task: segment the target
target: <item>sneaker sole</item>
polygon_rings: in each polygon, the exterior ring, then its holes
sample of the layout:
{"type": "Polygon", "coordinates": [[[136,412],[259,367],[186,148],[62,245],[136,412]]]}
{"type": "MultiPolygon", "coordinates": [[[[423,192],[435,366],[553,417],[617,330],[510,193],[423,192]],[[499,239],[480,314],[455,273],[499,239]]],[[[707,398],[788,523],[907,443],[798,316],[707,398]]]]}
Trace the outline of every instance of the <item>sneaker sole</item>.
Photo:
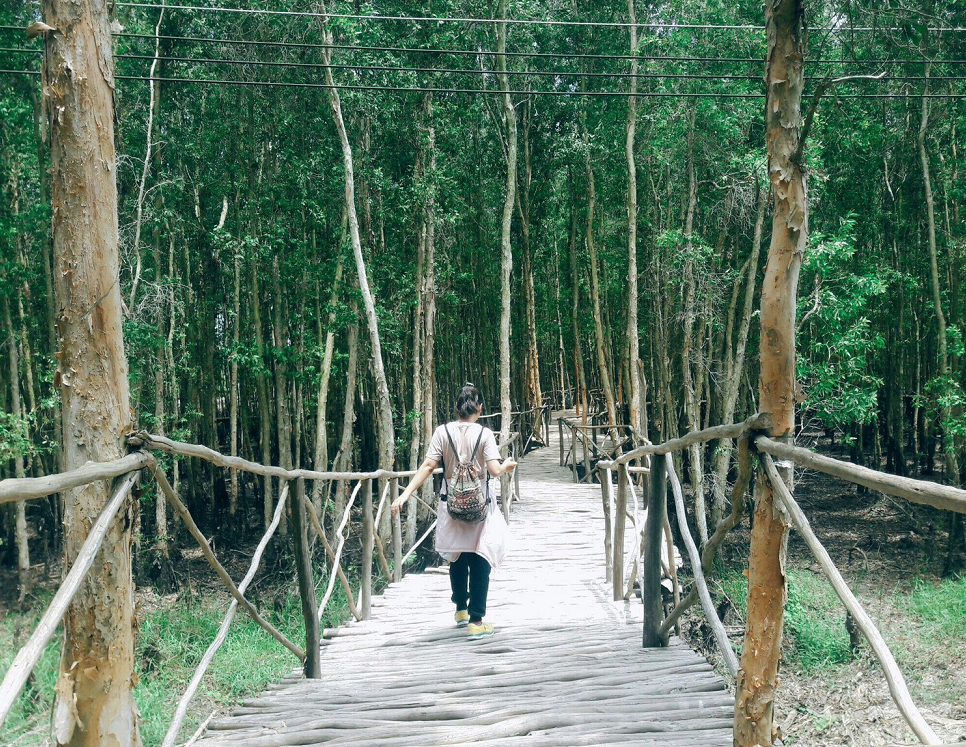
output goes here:
{"type": "Polygon", "coordinates": [[[471,634],[467,636],[467,640],[477,640],[495,635],[495,631],[491,631],[491,632],[475,634],[471,634]]]}
{"type": "Polygon", "coordinates": [[[469,623],[468,621],[461,621],[456,623],[456,627],[459,628],[464,628],[468,627],[469,623]]]}

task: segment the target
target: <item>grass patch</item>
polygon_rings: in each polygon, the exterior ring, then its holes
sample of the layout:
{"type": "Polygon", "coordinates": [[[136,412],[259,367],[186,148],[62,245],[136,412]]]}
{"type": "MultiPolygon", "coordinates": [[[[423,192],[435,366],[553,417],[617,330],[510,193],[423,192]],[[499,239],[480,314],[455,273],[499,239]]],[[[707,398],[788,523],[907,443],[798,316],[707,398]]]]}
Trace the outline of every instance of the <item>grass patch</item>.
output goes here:
{"type": "Polygon", "coordinates": [[[937,581],[917,580],[909,592],[899,594],[898,604],[907,608],[914,617],[922,635],[940,641],[966,638],[966,577],[962,576],[956,578],[937,581]]]}
{"type": "MultiPolygon", "coordinates": [[[[826,579],[807,570],[787,569],[788,587],[788,599],[785,618],[785,655],[789,660],[797,663],[808,674],[826,667],[851,661],[848,633],[844,627],[845,611],[833,589],[826,579]]],[[[740,571],[729,570],[720,577],[722,588],[739,610],[742,616],[746,616],[747,580],[740,571]]]]}
{"type": "MultiPolygon", "coordinates": [[[[133,694],[141,714],[140,732],[145,747],[160,745],[177,704],[207,646],[213,641],[229,603],[226,593],[193,599],[186,593],[175,603],[147,613],[136,636],[136,659],[139,681],[133,694]]],[[[251,620],[243,610],[238,611],[226,641],[216,656],[190,708],[179,742],[185,741],[212,710],[232,704],[259,691],[298,666],[297,659],[251,620]]],[[[49,743],[50,714],[58,670],[62,636],[58,633],[47,648],[31,679],[0,732],[0,744],[18,747],[37,747],[49,743]]],[[[9,613],[0,622],[0,673],[6,672],[20,647],[34,629],[47,602],[39,599],[35,609],[25,613],[9,613]]],[[[304,627],[298,594],[293,587],[275,609],[262,609],[262,613],[293,641],[304,643],[304,627]]],[[[337,586],[322,625],[339,624],[348,614],[343,590],[337,586]]]]}

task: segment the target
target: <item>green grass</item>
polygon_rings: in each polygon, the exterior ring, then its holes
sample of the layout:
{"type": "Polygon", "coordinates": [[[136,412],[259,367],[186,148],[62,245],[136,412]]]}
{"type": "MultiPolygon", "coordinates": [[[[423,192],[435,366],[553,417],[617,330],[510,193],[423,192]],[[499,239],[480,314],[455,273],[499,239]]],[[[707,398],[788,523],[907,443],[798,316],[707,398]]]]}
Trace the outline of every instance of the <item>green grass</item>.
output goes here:
{"type": "Polygon", "coordinates": [[[966,575],[955,578],[938,581],[917,581],[911,591],[904,593],[897,602],[905,606],[916,619],[921,635],[930,637],[936,640],[966,640],[966,575]]]}
{"type": "MultiPolygon", "coordinates": [[[[811,673],[828,666],[847,662],[851,660],[848,634],[844,626],[845,611],[831,586],[826,579],[807,570],[787,569],[788,598],[785,620],[785,647],[788,658],[801,666],[806,673],[811,673]]],[[[721,586],[744,616],[746,612],[747,580],[739,571],[730,571],[721,576],[721,586]]]]}
{"type": "MultiPolygon", "coordinates": [[[[178,602],[147,614],[137,634],[136,653],[139,681],[133,694],[141,714],[141,736],[146,747],[160,745],[176,707],[200,659],[217,632],[228,605],[227,594],[218,594],[216,598],[204,597],[197,601],[184,594],[178,602]]],[[[298,666],[296,658],[239,610],[225,642],[215,658],[193,702],[178,743],[185,741],[214,708],[226,706],[257,692],[298,666]]],[[[33,675],[0,733],[0,744],[18,747],[33,747],[47,743],[52,699],[58,671],[61,642],[59,633],[47,648],[33,675]]],[[[35,610],[22,614],[9,614],[0,621],[0,674],[8,669],[17,651],[36,624],[47,602],[39,600],[35,610]]],[[[262,613],[293,641],[304,644],[304,629],[299,598],[292,588],[274,614],[263,608],[262,613]]],[[[324,625],[338,624],[348,613],[343,591],[338,585],[323,620],[324,625]]]]}
{"type": "MultiPolygon", "coordinates": [[[[787,659],[800,665],[807,675],[848,661],[852,659],[847,632],[844,625],[845,610],[831,586],[824,577],[805,569],[789,568],[787,572],[789,593],[785,622],[785,646],[787,659]]],[[[908,615],[909,619],[891,621],[905,627],[915,641],[944,648],[951,641],[966,639],[966,576],[938,581],[917,580],[912,586],[900,587],[894,592],[893,607],[902,614],[908,615]]],[[[743,617],[746,613],[747,579],[737,570],[731,569],[720,575],[720,586],[736,605],[743,617]]],[[[903,658],[904,646],[901,642],[892,642],[897,655],[903,658]]],[[[879,620],[880,629],[884,629],[891,620],[879,620]]]]}

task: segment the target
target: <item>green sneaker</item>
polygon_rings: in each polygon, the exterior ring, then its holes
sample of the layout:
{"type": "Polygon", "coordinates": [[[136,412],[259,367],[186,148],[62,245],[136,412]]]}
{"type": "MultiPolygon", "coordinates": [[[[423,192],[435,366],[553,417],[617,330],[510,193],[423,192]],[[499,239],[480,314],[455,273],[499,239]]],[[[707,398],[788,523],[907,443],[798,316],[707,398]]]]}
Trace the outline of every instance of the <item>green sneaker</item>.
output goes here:
{"type": "Polygon", "coordinates": [[[461,628],[465,627],[469,624],[470,616],[467,610],[457,610],[455,614],[455,620],[457,627],[461,628]]]}
{"type": "Polygon", "coordinates": [[[469,623],[467,626],[468,640],[475,640],[491,636],[495,634],[495,630],[493,624],[482,622],[478,624],[469,623]]]}

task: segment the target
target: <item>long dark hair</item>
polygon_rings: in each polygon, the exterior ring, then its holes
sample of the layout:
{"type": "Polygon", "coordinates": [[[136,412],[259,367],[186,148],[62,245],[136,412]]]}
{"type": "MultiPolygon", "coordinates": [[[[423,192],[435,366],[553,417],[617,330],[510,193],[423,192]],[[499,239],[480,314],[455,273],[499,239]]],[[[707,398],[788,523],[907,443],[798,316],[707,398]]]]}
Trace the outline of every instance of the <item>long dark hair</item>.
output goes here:
{"type": "Polygon", "coordinates": [[[456,414],[460,419],[466,419],[477,413],[482,413],[482,406],[483,402],[479,390],[471,383],[467,381],[461,389],[458,395],[455,408],[456,414]]]}

